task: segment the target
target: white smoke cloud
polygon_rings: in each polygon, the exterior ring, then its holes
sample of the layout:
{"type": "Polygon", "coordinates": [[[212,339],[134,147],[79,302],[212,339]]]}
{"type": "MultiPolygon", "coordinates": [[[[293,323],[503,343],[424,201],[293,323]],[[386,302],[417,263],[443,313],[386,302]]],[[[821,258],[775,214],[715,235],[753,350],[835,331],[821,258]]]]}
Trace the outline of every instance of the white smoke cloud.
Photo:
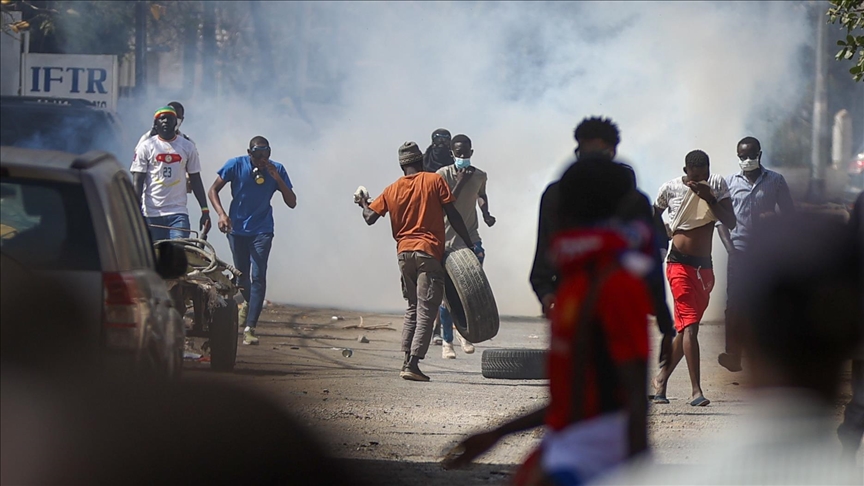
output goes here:
{"type": "MultiPolygon", "coordinates": [[[[399,144],[412,139],[425,150],[433,130],[441,126],[473,138],[475,151],[472,163],[488,172],[490,207],[499,224],[479,229],[487,251],[486,269],[502,314],[537,315],[540,310],[527,279],[534,251],[538,205],[543,188],[563,171],[575,148],[571,130],[586,115],[612,116],[623,132],[618,154],[636,168],[640,187],[652,197],[662,183],[680,174],[685,153],[699,147],[712,157],[712,170],[727,175],[735,170],[734,146],[743,135],[769,136],[759,114],[762,106],[793,106],[802,82],[795,77],[798,50],[812,39],[811,28],[801,4],[782,2],[584,2],[562,3],[510,2],[477,4],[462,2],[375,3],[339,2],[311,6],[324,11],[334,29],[314,40],[337,62],[344,81],[338,106],[305,106],[315,124],[259,116],[260,105],[279,102],[271,96],[277,86],[261,86],[250,101],[190,99],[183,128],[197,141],[207,185],[227,158],[244,154],[250,137],[260,134],[270,138],[274,159],[285,164],[298,192],[298,209],[290,210],[275,196],[276,233],[268,275],[268,299],[279,302],[377,310],[403,310],[394,243],[387,218],[368,229],[350,195],[362,183],[375,195],[401,175],[396,156],[399,144]]],[[[297,3],[264,2],[272,24],[274,49],[292,33],[279,31],[279,17],[297,14],[297,3]]],[[[718,243],[714,256],[720,276],[710,317],[717,317],[722,309],[724,252],[718,243]]],[[[230,251],[222,234],[211,236],[221,256],[230,260],[230,251]]],[[[221,196],[226,209],[231,195],[226,187],[221,196]]],[[[267,69],[280,70],[276,62],[267,69]]]]}

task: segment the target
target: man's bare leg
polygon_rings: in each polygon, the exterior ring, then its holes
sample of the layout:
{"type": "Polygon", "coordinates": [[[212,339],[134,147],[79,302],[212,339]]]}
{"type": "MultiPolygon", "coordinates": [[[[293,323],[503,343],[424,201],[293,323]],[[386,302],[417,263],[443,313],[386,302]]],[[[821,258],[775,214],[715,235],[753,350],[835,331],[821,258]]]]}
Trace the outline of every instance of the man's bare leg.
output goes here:
{"type": "Polygon", "coordinates": [[[691,395],[691,404],[705,398],[701,387],[700,364],[700,351],[698,339],[698,335],[699,323],[694,323],[683,330],[683,348],[686,361],[688,367],[692,390],[691,395]]]}
{"type": "Polygon", "coordinates": [[[661,367],[656,377],[651,381],[655,392],[655,396],[665,397],[669,378],[676,367],[684,356],[683,333],[678,333],[673,340],[672,344],[671,357],[666,366],[661,367]]]}

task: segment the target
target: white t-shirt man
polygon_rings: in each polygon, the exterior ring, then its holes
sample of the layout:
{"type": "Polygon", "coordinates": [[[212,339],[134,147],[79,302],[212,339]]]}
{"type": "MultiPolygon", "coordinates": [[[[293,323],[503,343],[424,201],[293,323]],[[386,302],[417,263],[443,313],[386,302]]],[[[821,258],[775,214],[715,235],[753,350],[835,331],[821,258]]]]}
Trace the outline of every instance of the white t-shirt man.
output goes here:
{"type": "MultiPolygon", "coordinates": [[[[707,224],[712,223],[717,220],[707,203],[700,199],[684,182],[684,177],[678,177],[662,185],[653,206],[662,209],[667,209],[670,220],[670,234],[679,229],[688,230],[707,224]]],[[[719,201],[730,197],[730,191],[728,185],[722,176],[712,173],[704,183],[710,187],[712,195],[719,201]]]]}
{"type": "Polygon", "coordinates": [[[199,156],[195,144],[183,136],[178,134],[172,141],[166,141],[155,135],[144,140],[137,145],[130,172],[148,173],[142,197],[142,212],[145,217],[156,217],[177,214],[188,214],[187,205],[186,174],[200,173],[201,169],[199,156]]]}
{"type": "MultiPolygon", "coordinates": [[[[140,138],[136,146],[136,147],[142,143],[146,140],[155,135],[154,131],[151,127],[151,129],[144,133],[140,138]]],[[[183,137],[194,144],[193,140],[185,134],[179,131],[179,128],[176,133],[179,137],[183,137]]]]}

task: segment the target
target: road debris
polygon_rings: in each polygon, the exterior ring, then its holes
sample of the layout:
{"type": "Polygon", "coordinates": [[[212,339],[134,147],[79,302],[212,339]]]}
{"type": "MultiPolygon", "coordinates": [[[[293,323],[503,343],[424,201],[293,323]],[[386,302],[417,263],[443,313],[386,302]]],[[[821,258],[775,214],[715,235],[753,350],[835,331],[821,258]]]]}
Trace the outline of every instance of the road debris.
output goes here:
{"type": "Polygon", "coordinates": [[[391,327],[390,326],[390,322],[386,324],[376,325],[372,326],[352,325],[342,327],[342,329],[352,329],[375,330],[397,330],[391,327]]]}

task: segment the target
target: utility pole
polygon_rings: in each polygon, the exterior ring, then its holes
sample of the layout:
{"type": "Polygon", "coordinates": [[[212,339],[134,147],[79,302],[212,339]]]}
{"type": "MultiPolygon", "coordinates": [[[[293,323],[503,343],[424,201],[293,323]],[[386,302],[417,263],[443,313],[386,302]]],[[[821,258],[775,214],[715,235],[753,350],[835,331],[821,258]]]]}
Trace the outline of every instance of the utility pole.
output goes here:
{"type": "Polygon", "coordinates": [[[145,99],[147,95],[147,64],[146,60],[147,46],[147,26],[148,2],[140,0],[135,3],[136,29],[135,52],[135,90],[136,94],[139,99],[145,99]]]}
{"type": "Polygon", "coordinates": [[[827,68],[825,52],[825,21],[821,6],[817,5],[816,19],[817,23],[817,35],[815,65],[816,70],[815,77],[814,100],[812,122],[811,165],[810,178],[807,198],[810,202],[819,203],[823,201],[825,190],[825,180],[826,164],[824,158],[823,142],[826,138],[827,114],[826,72],[827,68]]]}

